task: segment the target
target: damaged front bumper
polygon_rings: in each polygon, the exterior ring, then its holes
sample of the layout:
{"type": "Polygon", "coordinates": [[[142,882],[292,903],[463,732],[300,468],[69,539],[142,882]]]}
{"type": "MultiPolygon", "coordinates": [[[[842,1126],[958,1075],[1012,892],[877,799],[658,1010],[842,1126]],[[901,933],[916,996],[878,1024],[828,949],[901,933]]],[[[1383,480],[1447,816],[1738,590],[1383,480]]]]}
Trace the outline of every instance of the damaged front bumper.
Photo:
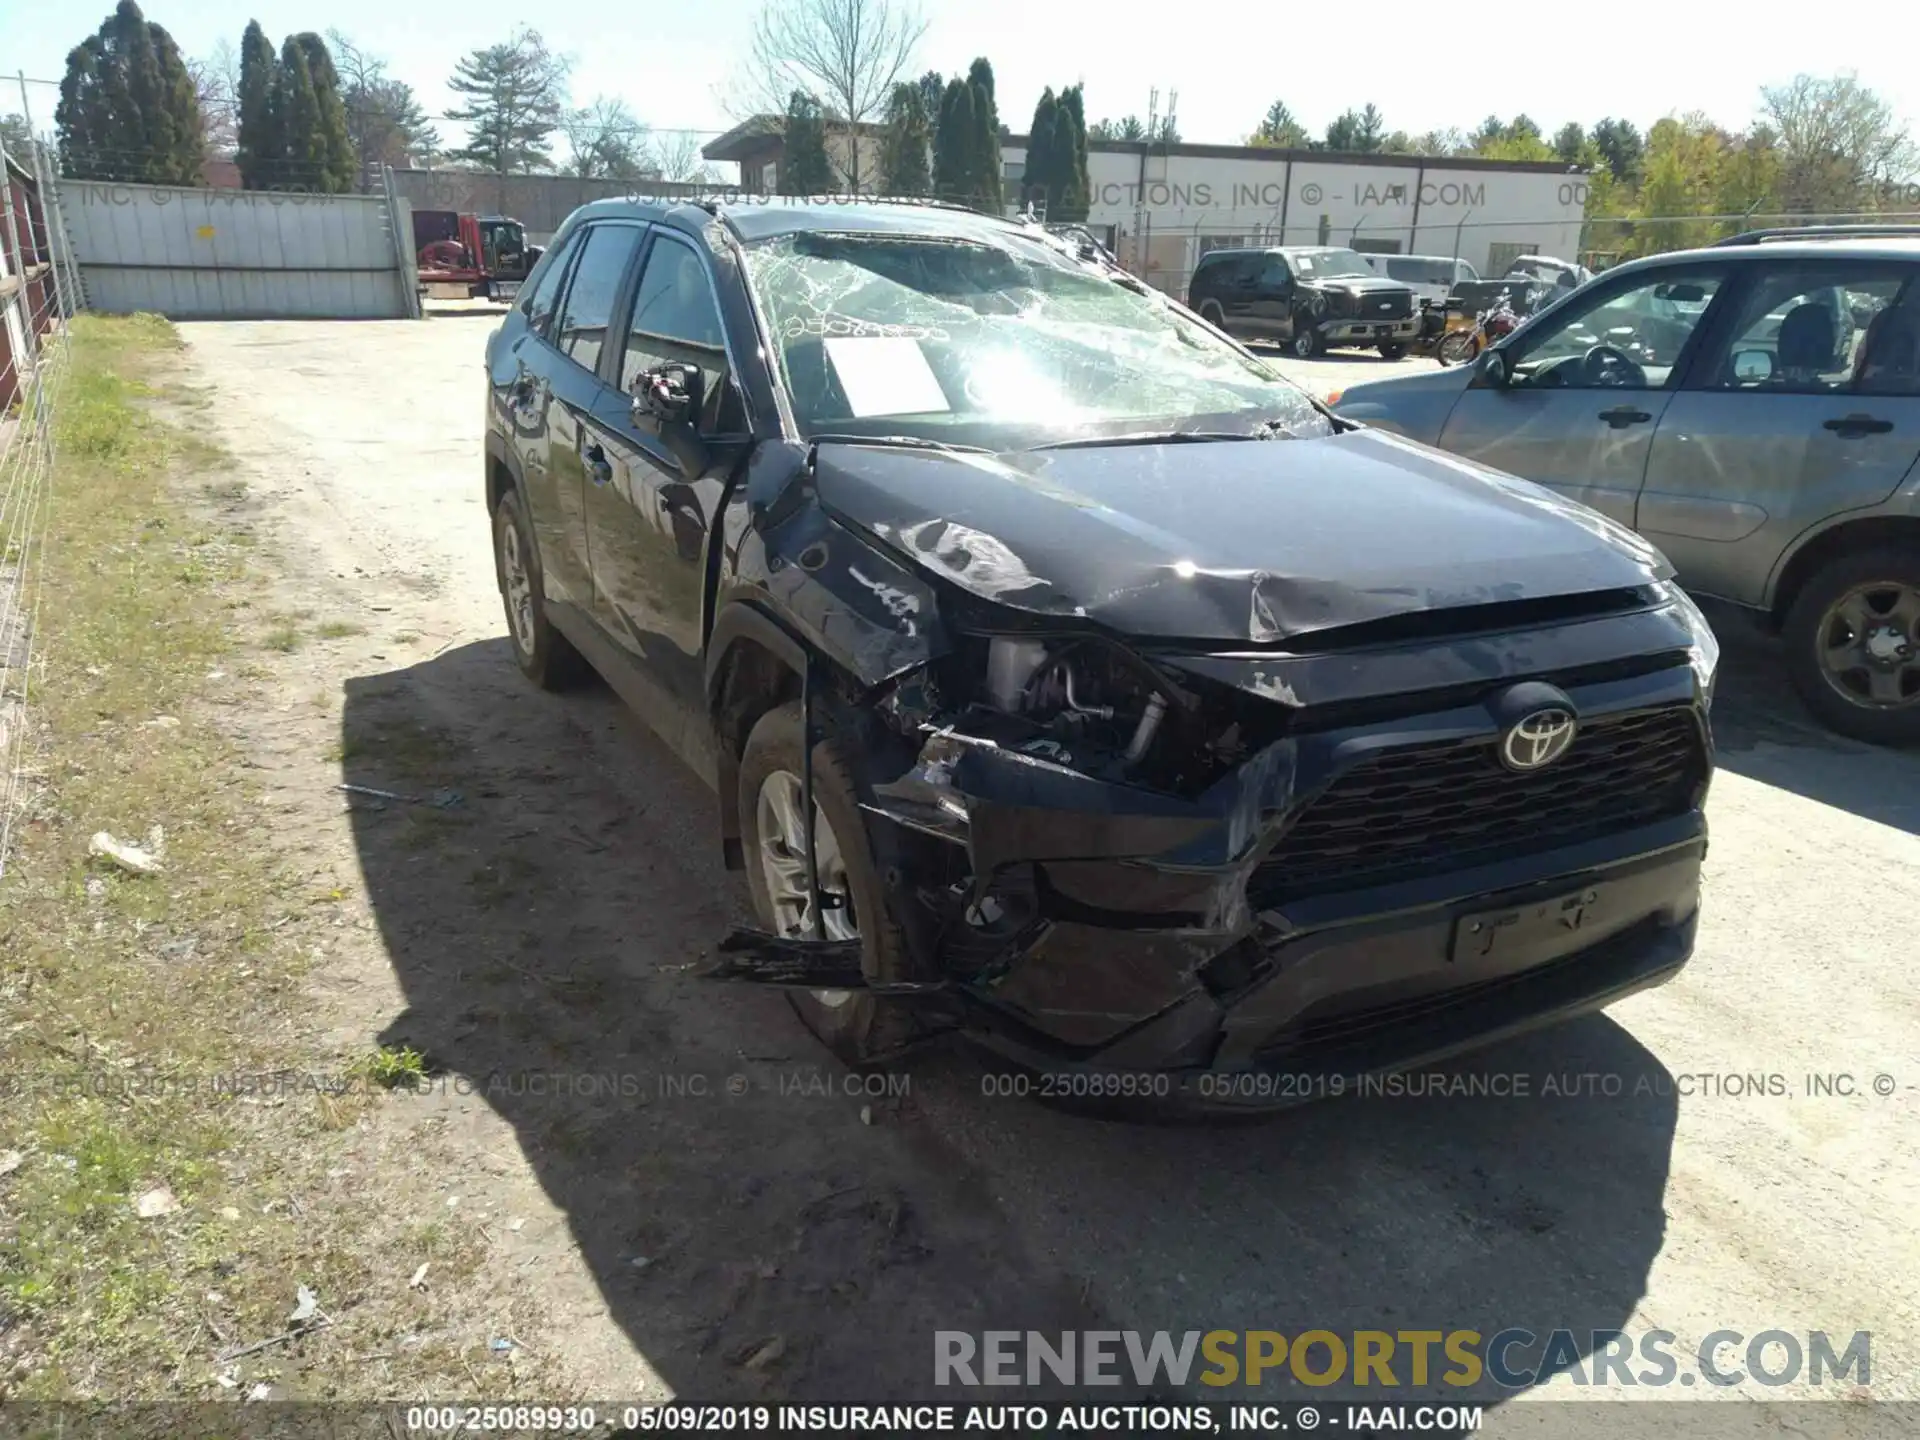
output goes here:
{"type": "MultiPolygon", "coordinates": [[[[1491,759],[1501,722],[1486,702],[1287,737],[1190,800],[1101,779],[946,728],[928,740],[917,766],[866,805],[876,855],[886,857],[918,974],[872,988],[919,1004],[1069,1095],[1145,1097],[1205,1109],[1265,1109],[1350,1090],[1362,1077],[1417,1066],[1603,1005],[1674,976],[1691,955],[1707,829],[1702,811],[1712,746],[1693,673],[1684,666],[1567,688],[1583,732],[1561,767],[1522,779],[1491,759]],[[962,883],[937,883],[927,855],[945,852],[962,883]]],[[[736,944],[733,977],[823,988],[862,985],[856,948],[791,941],[758,953],[750,939],[736,944]]]]}

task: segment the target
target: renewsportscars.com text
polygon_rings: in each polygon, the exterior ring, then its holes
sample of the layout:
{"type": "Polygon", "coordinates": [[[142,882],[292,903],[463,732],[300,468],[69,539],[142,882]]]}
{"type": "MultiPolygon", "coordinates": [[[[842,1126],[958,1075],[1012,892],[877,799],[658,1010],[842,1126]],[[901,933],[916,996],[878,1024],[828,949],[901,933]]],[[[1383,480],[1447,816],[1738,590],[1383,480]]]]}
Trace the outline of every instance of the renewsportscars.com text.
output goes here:
{"type": "Polygon", "coordinates": [[[1553,1331],[1544,1336],[1518,1327],[1487,1334],[1473,1330],[1309,1330],[1290,1336],[1277,1331],[1137,1332],[938,1331],[935,1335],[935,1385],[1014,1386],[1056,1383],[1084,1386],[1155,1385],[1254,1386],[1284,1378],[1306,1386],[1419,1387],[1433,1383],[1469,1388],[1485,1381],[1516,1391],[1553,1379],[1601,1387],[1785,1386],[1792,1383],[1871,1385],[1871,1331],[1834,1337],[1823,1331],[1713,1331],[1689,1350],[1671,1331],[1553,1331]]]}

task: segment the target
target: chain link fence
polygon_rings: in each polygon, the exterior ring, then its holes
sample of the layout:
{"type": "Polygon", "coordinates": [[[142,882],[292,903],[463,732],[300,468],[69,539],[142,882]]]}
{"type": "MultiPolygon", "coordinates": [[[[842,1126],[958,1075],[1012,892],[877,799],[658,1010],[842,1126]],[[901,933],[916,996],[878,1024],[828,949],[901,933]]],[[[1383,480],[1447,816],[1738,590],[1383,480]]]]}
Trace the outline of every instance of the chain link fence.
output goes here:
{"type": "Polygon", "coordinates": [[[1538,254],[1578,262],[1597,272],[1629,259],[1708,245],[1744,231],[1835,225],[1908,226],[1920,229],[1920,211],[1740,213],[1570,220],[1564,215],[1509,219],[1469,218],[1447,223],[1322,222],[1318,217],[1282,219],[1277,211],[1214,212],[1191,222],[1141,210],[1127,223],[1086,226],[1128,269],[1162,291],[1183,299],[1198,259],[1213,249],[1281,246],[1338,246],[1365,252],[1466,260],[1484,278],[1500,278],[1520,256],[1538,254]]]}
{"type": "Polygon", "coordinates": [[[4,876],[29,779],[30,702],[55,457],[54,418],[60,403],[68,339],[67,322],[80,305],[77,278],[56,203],[53,155],[36,141],[10,146],[0,137],[0,315],[0,876],[4,876]]]}

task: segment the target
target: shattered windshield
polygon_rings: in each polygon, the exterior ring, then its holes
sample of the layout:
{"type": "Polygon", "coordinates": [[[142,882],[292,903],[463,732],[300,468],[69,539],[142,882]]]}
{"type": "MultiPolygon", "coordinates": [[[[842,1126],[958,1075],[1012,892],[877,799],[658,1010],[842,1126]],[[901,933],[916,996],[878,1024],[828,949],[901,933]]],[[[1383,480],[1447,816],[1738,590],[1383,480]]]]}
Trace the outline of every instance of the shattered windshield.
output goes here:
{"type": "Polygon", "coordinates": [[[1257,432],[1310,437],[1332,433],[1326,417],[1276,371],[1183,317],[1160,295],[1138,293],[1041,242],[1010,235],[1004,245],[943,236],[801,233],[747,246],[747,273],[774,340],[776,364],[803,433],[892,435],[1008,451],[1079,436],[1182,430],[1257,432]]]}

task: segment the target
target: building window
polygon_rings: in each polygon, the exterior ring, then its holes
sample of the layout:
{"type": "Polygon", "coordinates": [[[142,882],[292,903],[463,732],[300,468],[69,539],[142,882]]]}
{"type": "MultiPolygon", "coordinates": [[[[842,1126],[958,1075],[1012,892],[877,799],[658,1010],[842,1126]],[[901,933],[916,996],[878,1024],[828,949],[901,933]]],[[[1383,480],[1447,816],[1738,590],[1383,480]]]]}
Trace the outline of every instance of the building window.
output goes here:
{"type": "Polygon", "coordinates": [[[1247,237],[1240,235],[1200,235],[1198,239],[1198,255],[1204,255],[1215,249],[1241,249],[1249,247],[1247,237]]]}
{"type": "Polygon", "coordinates": [[[1490,243],[1487,275],[1492,278],[1504,277],[1514,261],[1523,256],[1539,253],[1539,247],[1531,242],[1516,242],[1501,241],[1490,243]]]}
{"type": "Polygon", "coordinates": [[[1024,180],[1025,166],[1024,161],[1004,161],[1003,166],[1003,177],[1005,181],[1017,185],[1024,180]]]}
{"type": "Polygon", "coordinates": [[[1400,242],[1392,240],[1356,239],[1351,242],[1351,248],[1358,253],[1367,254],[1397,254],[1401,252],[1402,247],[1400,242]]]}

